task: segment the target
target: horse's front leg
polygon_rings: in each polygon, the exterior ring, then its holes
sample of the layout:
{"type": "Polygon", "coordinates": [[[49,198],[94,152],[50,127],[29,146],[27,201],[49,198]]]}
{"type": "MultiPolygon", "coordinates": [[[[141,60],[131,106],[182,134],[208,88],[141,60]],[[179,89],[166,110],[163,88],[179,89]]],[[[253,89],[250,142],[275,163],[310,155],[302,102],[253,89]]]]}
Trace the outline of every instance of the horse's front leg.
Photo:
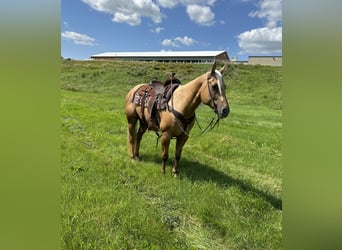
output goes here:
{"type": "Polygon", "coordinates": [[[173,174],[176,178],[178,176],[179,172],[178,170],[179,164],[180,159],[182,151],[184,145],[188,139],[188,135],[187,135],[183,133],[183,134],[178,137],[177,138],[176,144],[175,161],[174,166],[172,170],[172,176],[173,174]]]}
{"type": "Polygon", "coordinates": [[[162,166],[161,171],[164,175],[165,174],[165,170],[167,159],[168,161],[169,151],[169,147],[171,138],[169,134],[166,132],[165,131],[162,135],[161,141],[162,147],[162,166]]]}

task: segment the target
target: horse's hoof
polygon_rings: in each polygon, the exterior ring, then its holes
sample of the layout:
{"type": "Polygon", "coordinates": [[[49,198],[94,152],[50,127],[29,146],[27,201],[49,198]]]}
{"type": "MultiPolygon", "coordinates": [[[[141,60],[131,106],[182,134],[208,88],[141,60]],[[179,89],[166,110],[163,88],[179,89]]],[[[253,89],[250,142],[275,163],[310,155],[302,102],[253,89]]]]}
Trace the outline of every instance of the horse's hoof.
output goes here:
{"type": "Polygon", "coordinates": [[[141,157],[139,156],[138,156],[131,157],[131,160],[134,161],[140,161],[141,159],[141,157]]]}
{"type": "Polygon", "coordinates": [[[176,178],[180,175],[179,174],[178,171],[174,171],[176,172],[172,171],[172,176],[176,178]]]}

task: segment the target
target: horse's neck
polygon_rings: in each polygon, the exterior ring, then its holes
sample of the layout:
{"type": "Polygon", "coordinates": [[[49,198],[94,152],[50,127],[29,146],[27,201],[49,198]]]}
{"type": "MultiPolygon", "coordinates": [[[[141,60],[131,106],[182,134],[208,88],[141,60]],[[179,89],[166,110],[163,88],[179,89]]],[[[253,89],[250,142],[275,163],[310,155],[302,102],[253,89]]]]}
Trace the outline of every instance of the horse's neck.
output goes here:
{"type": "Polygon", "coordinates": [[[197,108],[201,102],[200,92],[201,88],[205,82],[206,76],[206,74],[204,74],[193,80],[188,83],[177,88],[172,98],[171,103],[174,109],[181,113],[187,118],[192,116],[197,108]]]}

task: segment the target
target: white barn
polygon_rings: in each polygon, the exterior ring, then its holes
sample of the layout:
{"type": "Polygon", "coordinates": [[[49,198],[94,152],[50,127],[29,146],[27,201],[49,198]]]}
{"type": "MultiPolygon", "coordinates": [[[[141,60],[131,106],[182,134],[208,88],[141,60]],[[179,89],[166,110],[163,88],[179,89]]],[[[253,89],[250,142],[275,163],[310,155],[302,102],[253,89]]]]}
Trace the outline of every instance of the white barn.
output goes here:
{"type": "Polygon", "coordinates": [[[193,63],[211,63],[215,61],[226,62],[230,61],[227,51],[223,50],[224,51],[176,51],[142,52],[109,52],[93,55],[92,54],[91,59],[98,60],[122,60],[139,61],[162,62],[170,62],[193,63]]]}

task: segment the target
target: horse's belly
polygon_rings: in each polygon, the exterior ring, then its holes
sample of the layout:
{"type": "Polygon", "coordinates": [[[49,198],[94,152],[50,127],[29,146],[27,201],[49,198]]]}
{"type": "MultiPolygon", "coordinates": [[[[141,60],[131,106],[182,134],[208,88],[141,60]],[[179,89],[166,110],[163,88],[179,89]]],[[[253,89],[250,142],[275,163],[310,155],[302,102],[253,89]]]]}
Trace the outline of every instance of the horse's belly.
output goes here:
{"type": "Polygon", "coordinates": [[[160,131],[160,129],[156,121],[154,120],[149,120],[148,127],[149,130],[156,131],[160,131]]]}

